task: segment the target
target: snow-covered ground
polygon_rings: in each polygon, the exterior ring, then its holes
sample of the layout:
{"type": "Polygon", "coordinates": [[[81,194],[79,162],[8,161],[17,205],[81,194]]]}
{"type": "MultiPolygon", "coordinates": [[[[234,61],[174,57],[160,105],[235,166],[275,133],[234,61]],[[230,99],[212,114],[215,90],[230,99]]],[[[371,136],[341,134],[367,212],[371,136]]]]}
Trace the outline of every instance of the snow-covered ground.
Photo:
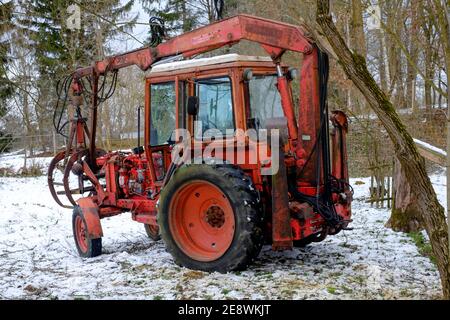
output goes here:
{"type": "Polygon", "coordinates": [[[22,150],[17,151],[0,155],[0,169],[4,168],[5,169],[10,169],[11,172],[20,173],[25,164],[28,168],[32,166],[41,168],[45,172],[48,165],[52,159],[52,157],[34,157],[32,158],[28,157],[25,162],[24,151],[22,150]]]}
{"type": "MultiPolygon", "coordinates": [[[[147,238],[143,226],[131,220],[129,214],[102,220],[105,236],[103,242],[104,254],[94,259],[83,259],[78,256],[73,242],[71,226],[71,211],[57,206],[48,191],[46,176],[31,178],[0,178],[0,299],[231,299],[439,299],[441,290],[439,278],[436,268],[426,257],[421,256],[411,239],[402,233],[396,233],[384,227],[389,215],[389,210],[372,208],[365,201],[368,195],[369,179],[351,179],[356,192],[353,207],[354,221],[352,225],[355,229],[327,238],[324,242],[288,252],[276,253],[266,246],[256,262],[247,271],[224,274],[193,271],[175,265],[170,255],[166,253],[162,242],[153,242],[147,238]]],[[[445,198],[445,176],[437,175],[431,177],[443,206],[445,198]]],[[[0,158],[0,167],[7,165],[20,166],[20,154],[0,158]]],[[[42,163],[49,161],[41,158],[42,163]]]]}

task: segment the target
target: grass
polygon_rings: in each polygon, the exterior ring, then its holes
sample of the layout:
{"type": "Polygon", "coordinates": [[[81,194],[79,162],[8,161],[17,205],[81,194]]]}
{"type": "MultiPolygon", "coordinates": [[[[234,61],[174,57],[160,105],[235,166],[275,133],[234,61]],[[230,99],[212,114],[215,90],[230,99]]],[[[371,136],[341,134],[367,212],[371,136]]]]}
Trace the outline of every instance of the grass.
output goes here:
{"type": "Polygon", "coordinates": [[[432,251],[432,249],[431,245],[424,236],[421,232],[414,232],[412,233],[408,233],[408,235],[413,241],[417,247],[419,251],[420,254],[424,256],[429,258],[433,264],[436,264],[436,259],[432,251]]]}
{"type": "Polygon", "coordinates": [[[194,270],[192,270],[185,272],[183,275],[184,278],[188,280],[195,280],[204,278],[207,274],[203,272],[194,270]]]}
{"type": "Polygon", "coordinates": [[[14,174],[16,174],[12,168],[0,168],[0,176],[5,177],[12,177],[16,175],[14,174]]]}
{"type": "Polygon", "coordinates": [[[35,177],[44,175],[44,169],[42,165],[43,164],[35,163],[33,160],[32,162],[27,165],[27,166],[20,169],[18,173],[20,176],[27,177],[35,177]]]}
{"type": "Polygon", "coordinates": [[[144,280],[140,279],[136,281],[135,280],[135,284],[140,286],[144,284],[146,282],[144,280]]]}
{"type": "Polygon", "coordinates": [[[223,289],[222,292],[223,295],[226,295],[232,291],[228,289],[223,289]]]}
{"type": "Polygon", "coordinates": [[[0,168],[0,176],[5,177],[36,177],[41,176],[45,174],[43,166],[40,164],[33,163],[24,168],[19,169],[17,172],[10,167],[4,167],[0,168]]]}
{"type": "Polygon", "coordinates": [[[345,286],[342,286],[341,289],[342,289],[344,293],[349,294],[353,292],[353,290],[345,286]]]}
{"type": "Polygon", "coordinates": [[[327,292],[334,295],[335,293],[336,295],[336,288],[332,287],[327,287],[327,292]]]}

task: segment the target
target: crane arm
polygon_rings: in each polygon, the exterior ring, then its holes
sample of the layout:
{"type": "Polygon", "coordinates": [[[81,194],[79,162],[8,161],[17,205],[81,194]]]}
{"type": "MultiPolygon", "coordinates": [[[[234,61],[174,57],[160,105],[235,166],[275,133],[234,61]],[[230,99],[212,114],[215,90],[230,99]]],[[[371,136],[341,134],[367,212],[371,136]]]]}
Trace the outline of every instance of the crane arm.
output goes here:
{"type": "Polygon", "coordinates": [[[173,38],[161,44],[154,48],[146,47],[106,58],[96,62],[90,67],[78,69],[74,75],[77,79],[90,75],[102,75],[109,71],[113,71],[133,65],[137,65],[143,71],[148,70],[156,62],[164,58],[177,55],[182,55],[187,58],[197,54],[204,53],[224,46],[236,44],[242,40],[247,40],[258,43],[267,51],[274,61],[278,60],[286,50],[309,54],[313,51],[314,43],[303,27],[248,15],[237,15],[183,34],[173,38]]]}
{"type": "MultiPolygon", "coordinates": [[[[155,47],[146,47],[125,53],[112,56],[96,62],[90,67],[77,69],[73,74],[72,91],[75,96],[80,95],[83,89],[81,78],[88,76],[92,77],[92,92],[89,139],[91,159],[94,159],[98,96],[97,98],[99,76],[105,75],[110,72],[134,65],[145,71],[151,68],[153,64],[165,58],[181,55],[187,58],[222,47],[235,44],[243,40],[259,43],[264,50],[269,54],[277,66],[278,80],[277,84],[280,94],[282,107],[286,117],[290,140],[295,141],[301,137],[302,143],[297,143],[297,151],[299,158],[314,151],[314,146],[320,126],[320,100],[319,55],[320,51],[304,26],[299,26],[248,15],[237,15],[180,35],[162,43],[155,47]],[[287,79],[281,72],[280,63],[281,58],[285,51],[291,51],[303,54],[300,88],[299,123],[296,122],[291,91],[287,79]]],[[[315,156],[310,159],[310,167],[315,165],[315,156]]],[[[316,177],[311,173],[311,177],[305,178],[312,181],[316,177]]],[[[307,172],[316,172],[316,170],[307,170],[307,172]]]]}

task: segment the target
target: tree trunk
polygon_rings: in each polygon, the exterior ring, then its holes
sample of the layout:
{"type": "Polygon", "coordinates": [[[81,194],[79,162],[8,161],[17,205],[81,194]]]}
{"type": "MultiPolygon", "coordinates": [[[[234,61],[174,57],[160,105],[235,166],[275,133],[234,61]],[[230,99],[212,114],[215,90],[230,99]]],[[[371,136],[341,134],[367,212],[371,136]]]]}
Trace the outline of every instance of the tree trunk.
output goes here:
{"type": "Polygon", "coordinates": [[[352,0],[352,40],[353,48],[360,56],[366,57],[366,45],[364,33],[363,16],[363,12],[361,2],[361,0],[352,0]]]}
{"type": "Polygon", "coordinates": [[[418,14],[419,10],[418,1],[413,1],[411,4],[411,32],[407,33],[409,38],[409,54],[411,58],[411,61],[408,61],[406,74],[406,93],[407,107],[412,108],[414,114],[417,112],[417,106],[415,102],[415,89],[417,72],[415,69],[415,65],[417,65],[418,59],[418,40],[417,36],[419,29],[419,18],[418,14]]]}
{"type": "MultiPolygon", "coordinates": [[[[450,82],[449,80],[450,76],[450,21],[449,0],[446,4],[445,1],[442,10],[440,10],[441,14],[438,19],[441,31],[441,35],[444,49],[445,66],[447,82],[447,147],[447,166],[446,170],[447,192],[447,215],[449,242],[448,246],[450,251],[450,82]],[[442,12],[443,13],[445,17],[442,16],[442,12]]],[[[438,5],[437,7],[439,10],[440,8],[438,5]]],[[[450,252],[449,250],[449,258],[450,256],[450,252]]],[[[436,4],[441,4],[440,2],[436,4]]]]}
{"type": "Polygon", "coordinates": [[[388,86],[389,80],[389,74],[388,65],[386,60],[386,56],[385,37],[383,32],[380,28],[377,32],[379,43],[380,48],[379,53],[379,67],[380,81],[381,87],[384,92],[384,93],[388,94],[389,90],[388,86]]]}
{"type": "MultiPolygon", "coordinates": [[[[424,21],[422,24],[422,28],[426,42],[424,48],[424,59],[425,75],[424,92],[424,103],[426,110],[426,115],[427,119],[431,119],[431,111],[433,103],[432,98],[432,83],[434,76],[434,65],[433,67],[434,51],[433,44],[435,39],[433,35],[435,31],[433,31],[434,27],[432,21],[424,21]]],[[[421,6],[421,12],[424,16],[429,13],[429,9],[424,2],[421,6]]]]}
{"type": "MultiPolygon", "coordinates": [[[[366,42],[364,32],[363,15],[363,11],[362,7],[361,0],[352,0],[352,7],[351,30],[351,39],[352,49],[358,54],[365,58],[367,57],[366,42]]],[[[364,102],[363,98],[356,88],[352,86],[350,93],[356,103],[356,108],[353,109],[357,112],[360,112],[365,109],[364,102]]]]}
{"type": "Polygon", "coordinates": [[[336,29],[329,11],[329,0],[317,0],[317,21],[339,60],[340,64],[347,75],[359,89],[366,98],[367,102],[377,115],[387,132],[393,144],[396,156],[405,172],[405,177],[411,187],[411,192],[416,199],[419,212],[430,240],[441,278],[444,297],[450,300],[450,276],[448,242],[447,225],[443,208],[440,204],[426,171],[424,158],[419,153],[412,138],[401,121],[392,104],[388,99],[385,93],[381,90],[368,70],[365,59],[358,55],[351,52],[336,29]]]}
{"type": "Polygon", "coordinates": [[[411,186],[405,177],[405,173],[398,160],[395,160],[394,181],[393,189],[395,190],[395,194],[393,203],[391,216],[385,226],[392,229],[395,231],[400,232],[399,231],[408,233],[421,231],[423,228],[420,219],[420,212],[418,211],[417,200],[411,193],[411,186]]]}
{"type": "Polygon", "coordinates": [[[429,80],[433,80],[434,73],[432,65],[433,61],[432,60],[432,50],[430,49],[426,49],[425,52],[425,72],[426,78],[428,81],[425,81],[424,87],[425,95],[425,101],[424,101],[426,109],[427,119],[431,118],[432,103],[432,87],[429,81],[429,80]]]}
{"type": "MultiPolygon", "coordinates": [[[[416,74],[415,69],[411,66],[411,62],[417,63],[417,49],[414,32],[408,33],[410,53],[412,61],[407,64],[406,78],[407,90],[412,98],[405,99],[405,90],[404,83],[402,53],[395,40],[394,34],[401,38],[403,20],[401,18],[404,8],[402,3],[398,2],[390,8],[388,13],[389,17],[389,23],[387,28],[391,28],[392,32],[390,38],[391,46],[389,52],[390,68],[395,76],[395,82],[396,90],[393,100],[397,108],[402,108],[414,105],[408,101],[414,101],[415,92],[413,87],[416,74]]],[[[406,232],[416,232],[423,229],[417,207],[415,199],[411,192],[411,188],[405,177],[405,173],[398,160],[395,163],[394,181],[393,190],[395,190],[395,197],[393,203],[390,219],[385,226],[397,231],[406,232]]],[[[410,4],[412,12],[412,28],[417,30],[417,25],[415,16],[417,11],[417,2],[410,4]]]]}

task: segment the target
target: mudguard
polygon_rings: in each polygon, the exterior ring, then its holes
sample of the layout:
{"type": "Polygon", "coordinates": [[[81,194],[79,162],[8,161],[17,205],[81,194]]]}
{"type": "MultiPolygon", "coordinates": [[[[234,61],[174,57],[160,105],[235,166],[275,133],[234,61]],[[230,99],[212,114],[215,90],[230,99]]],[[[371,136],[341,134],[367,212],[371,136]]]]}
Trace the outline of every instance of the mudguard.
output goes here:
{"type": "Polygon", "coordinates": [[[98,208],[97,204],[93,200],[91,197],[86,197],[78,200],[77,202],[81,209],[85,220],[87,225],[87,229],[88,235],[90,239],[97,239],[102,237],[103,235],[98,208]]]}

